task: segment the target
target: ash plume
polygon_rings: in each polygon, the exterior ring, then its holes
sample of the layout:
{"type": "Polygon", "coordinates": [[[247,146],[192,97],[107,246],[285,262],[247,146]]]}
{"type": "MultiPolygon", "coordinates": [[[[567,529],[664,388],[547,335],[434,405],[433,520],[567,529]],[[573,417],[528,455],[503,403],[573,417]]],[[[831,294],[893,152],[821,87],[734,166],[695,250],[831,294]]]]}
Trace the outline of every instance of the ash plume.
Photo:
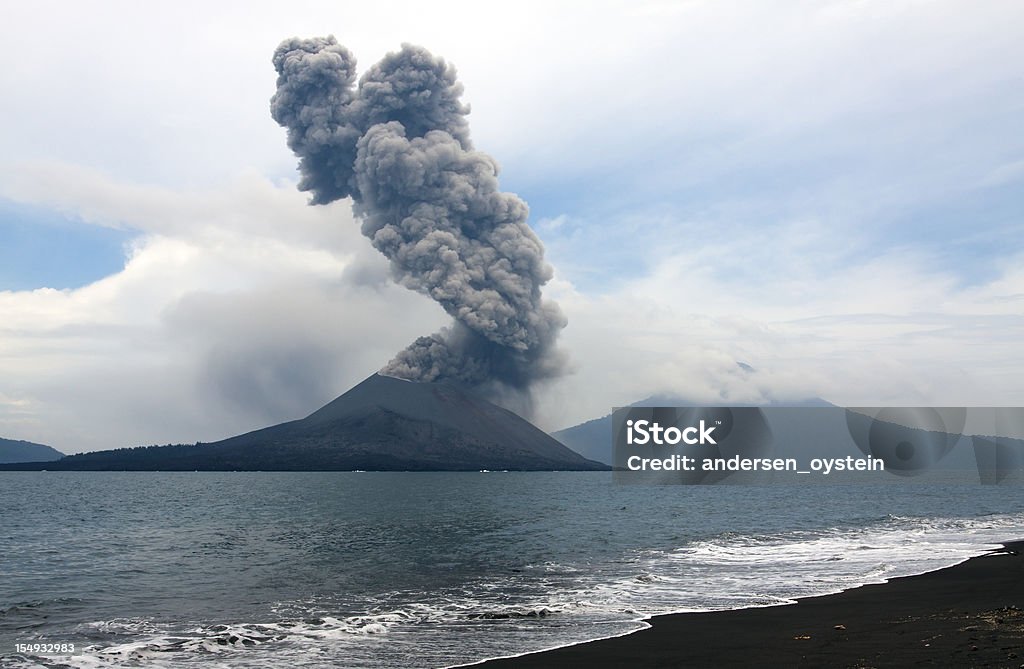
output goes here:
{"type": "Polygon", "coordinates": [[[350,196],[364,234],[389,260],[394,278],[404,286],[430,296],[455,320],[449,328],[418,339],[387,364],[381,373],[416,381],[455,380],[526,410],[531,383],[561,374],[565,362],[554,343],[566,321],[556,304],[542,298],[541,289],[553,272],[544,260],[542,244],[527,224],[528,206],[518,196],[498,190],[498,164],[487,154],[472,149],[466,117],[470,109],[459,100],[463,90],[453,67],[419,47],[404,45],[365,72],[356,85],[356,59],[332,37],[285,40],[276,50],[272,61],[278,74],[277,90],[271,101],[271,116],[287,130],[288,145],[299,158],[300,189],[311,193],[311,204],[324,204],[350,196]]]}

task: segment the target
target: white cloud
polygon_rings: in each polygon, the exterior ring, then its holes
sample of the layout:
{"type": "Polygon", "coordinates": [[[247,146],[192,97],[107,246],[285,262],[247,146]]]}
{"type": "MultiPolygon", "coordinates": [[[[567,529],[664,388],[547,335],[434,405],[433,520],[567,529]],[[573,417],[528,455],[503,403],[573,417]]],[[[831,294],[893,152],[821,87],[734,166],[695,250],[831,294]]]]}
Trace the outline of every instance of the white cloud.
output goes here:
{"type": "Polygon", "coordinates": [[[1018,2],[895,1],[747,2],[609,2],[437,3],[18,3],[6,8],[0,36],[13,57],[0,74],[6,97],[0,112],[0,197],[49,207],[88,223],[140,231],[122,272],[77,290],[0,292],[0,434],[48,442],[68,450],[220,437],[308,412],[371,372],[407,343],[447,321],[436,305],[388,282],[385,263],[360,236],[345,203],[312,209],[281,175],[293,175],[295,162],[267,108],[275,83],[269,56],[282,37],[334,33],[367,66],[404,41],[420,43],[457,65],[474,112],[470,118],[476,144],[506,164],[512,180],[552,196],[538,225],[561,277],[551,288],[571,319],[564,338],[577,372],[545,390],[543,425],[557,428],[663,389],[709,402],[814,395],[849,403],[1021,403],[1021,249],[1010,246],[983,277],[966,284],[954,261],[935,252],[946,230],[931,233],[927,212],[903,241],[887,241],[898,213],[1020,179],[1020,86],[1024,5],[1018,2]],[[606,265],[603,250],[642,252],[633,264],[606,265]],[[598,275],[601,293],[585,284],[598,275]]]}
{"type": "Polygon", "coordinates": [[[864,133],[821,133],[823,127],[897,128],[894,135],[874,134],[885,143],[911,131],[924,132],[953,108],[985,109],[976,102],[995,92],[1011,101],[1023,54],[1017,28],[1024,16],[1021,4],[1010,0],[965,6],[957,0],[860,2],[833,0],[814,2],[579,2],[488,3],[448,2],[339,3],[326,1],[169,4],[43,1],[9,6],[0,35],[13,58],[0,74],[0,86],[11,92],[0,112],[0,134],[8,157],[53,159],[94,165],[125,180],[191,186],[229,181],[243,164],[265,174],[289,174],[295,164],[267,110],[275,79],[269,56],[282,38],[332,33],[351,48],[364,68],[404,41],[422,44],[456,64],[474,109],[473,130],[480,146],[516,168],[520,181],[597,172],[655,153],[676,152],[688,178],[701,178],[776,149],[795,137],[815,137],[818,151],[865,142],[864,133]]]}
{"type": "Polygon", "coordinates": [[[650,274],[628,281],[604,295],[581,294],[566,281],[557,281],[552,292],[561,302],[571,322],[562,340],[575,359],[575,374],[544,389],[541,421],[552,427],[563,427],[609,412],[611,407],[626,404],[659,392],[670,392],[707,404],[824,398],[840,405],[951,406],[1018,406],[1024,403],[1024,364],[1018,343],[1024,338],[1024,256],[1003,263],[992,280],[968,287],[958,285],[952,268],[946,270],[913,252],[901,251],[861,264],[844,264],[831,271],[801,261],[801,248],[783,239],[760,239],[729,257],[710,258],[700,253],[665,258],[650,274]],[[749,273],[745,262],[767,271],[749,273]],[[737,363],[751,364],[754,372],[745,372],[737,363]],[[729,278],[733,272],[744,276],[740,282],[729,278]]]}
{"type": "Polygon", "coordinates": [[[307,414],[374,371],[412,339],[445,323],[445,315],[430,301],[388,282],[386,264],[360,235],[346,203],[310,208],[292,184],[275,185],[252,177],[243,178],[224,192],[183,192],[121,184],[102,175],[63,165],[22,173],[38,179],[17,191],[22,199],[54,206],[96,222],[124,224],[145,231],[135,244],[122,271],[80,289],[0,292],[0,351],[0,434],[44,442],[72,451],[159,442],[209,440],[307,414]],[[56,191],[43,187],[69,171],[80,173],[74,189],[56,191]]]}

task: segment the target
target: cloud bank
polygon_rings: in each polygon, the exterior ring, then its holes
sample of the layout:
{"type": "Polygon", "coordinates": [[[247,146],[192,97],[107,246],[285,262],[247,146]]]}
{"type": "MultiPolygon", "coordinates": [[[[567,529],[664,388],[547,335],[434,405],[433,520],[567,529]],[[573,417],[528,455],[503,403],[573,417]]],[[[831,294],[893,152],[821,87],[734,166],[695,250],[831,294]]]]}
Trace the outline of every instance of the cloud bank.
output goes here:
{"type": "MultiPolygon", "coordinates": [[[[218,438],[307,413],[379,368],[417,337],[452,324],[452,317],[432,298],[394,283],[392,267],[365,237],[344,201],[309,208],[294,182],[296,159],[266,108],[277,74],[266,58],[282,36],[332,29],[366,62],[377,62],[402,39],[426,45],[456,63],[473,111],[473,142],[502,158],[501,186],[524,195],[555,275],[543,288],[569,319],[558,344],[573,355],[570,373],[534,386],[540,426],[557,429],[658,391],[673,391],[701,402],[818,396],[848,404],[1024,405],[1024,276],[1024,169],[1022,3],[996,0],[967,8],[954,0],[775,2],[571,2],[503,7],[500,32],[477,29],[495,22],[495,8],[479,3],[299,4],[247,3],[244,21],[235,7],[186,2],[173,5],[125,4],[114,16],[90,3],[12,4],[0,33],[15,58],[0,73],[0,86],[13,93],[0,110],[0,198],[48,210],[71,225],[116,227],[136,236],[120,265],[98,282],[68,290],[0,291],[0,436],[42,441],[69,450],[218,438]],[[124,56],[143,33],[148,47],[124,56]]],[[[459,149],[474,153],[458,130],[458,100],[449,99],[445,118],[459,149]]],[[[0,259],[41,252],[7,243],[0,219],[0,259]]],[[[415,136],[381,136],[412,157],[415,136]]],[[[356,188],[354,164],[344,183],[317,182],[324,190],[356,188]]]]}
{"type": "Polygon", "coordinates": [[[154,443],[207,441],[306,415],[374,371],[425,325],[438,327],[446,320],[443,312],[429,301],[390,282],[386,264],[360,236],[344,204],[311,210],[292,183],[275,184],[257,176],[244,177],[225,190],[184,192],[120,183],[94,171],[63,165],[39,164],[22,168],[6,194],[78,214],[95,225],[132,225],[143,232],[128,250],[124,270],[75,290],[0,291],[0,380],[0,434],[13,434],[73,451],[154,443]],[[51,183],[74,183],[74,188],[53,191],[51,183]],[[347,217],[352,227],[336,225],[347,217]]]}

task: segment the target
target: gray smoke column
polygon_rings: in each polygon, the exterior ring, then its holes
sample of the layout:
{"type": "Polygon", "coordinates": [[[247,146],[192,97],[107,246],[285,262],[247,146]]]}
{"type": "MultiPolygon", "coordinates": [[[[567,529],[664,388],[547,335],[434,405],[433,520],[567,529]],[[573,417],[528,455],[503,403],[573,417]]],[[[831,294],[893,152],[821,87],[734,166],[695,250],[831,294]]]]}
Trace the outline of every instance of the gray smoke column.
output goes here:
{"type": "Polygon", "coordinates": [[[419,338],[387,364],[382,373],[415,381],[457,380],[523,410],[532,382],[561,374],[565,363],[554,342],[566,322],[557,305],[542,299],[541,290],[553,273],[543,258],[543,246],[527,224],[528,206],[519,197],[498,190],[498,166],[490,156],[472,149],[466,117],[470,109],[461,102],[462,87],[452,66],[421,48],[405,44],[365,72],[356,86],[356,60],[334,37],[284,40],[272,58],[278,75],[277,90],[271,101],[272,117],[288,131],[288,145],[300,159],[300,189],[311,193],[311,204],[323,204],[351,196],[365,236],[389,259],[394,278],[407,287],[432,297],[455,321],[439,333],[419,338]]]}

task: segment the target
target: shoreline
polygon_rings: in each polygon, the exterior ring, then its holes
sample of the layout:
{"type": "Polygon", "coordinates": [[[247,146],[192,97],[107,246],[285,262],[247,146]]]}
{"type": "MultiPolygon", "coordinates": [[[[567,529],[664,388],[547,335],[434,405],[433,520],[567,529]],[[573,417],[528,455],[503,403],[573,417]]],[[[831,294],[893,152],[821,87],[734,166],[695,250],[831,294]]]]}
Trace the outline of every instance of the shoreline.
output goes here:
{"type": "Polygon", "coordinates": [[[566,667],[679,667],[823,666],[838,667],[966,666],[1022,667],[1024,658],[1024,540],[1018,540],[950,567],[853,588],[838,593],[799,599],[793,604],[719,611],[657,615],[645,620],[650,627],[613,637],[469,665],[488,669],[566,667]]]}

